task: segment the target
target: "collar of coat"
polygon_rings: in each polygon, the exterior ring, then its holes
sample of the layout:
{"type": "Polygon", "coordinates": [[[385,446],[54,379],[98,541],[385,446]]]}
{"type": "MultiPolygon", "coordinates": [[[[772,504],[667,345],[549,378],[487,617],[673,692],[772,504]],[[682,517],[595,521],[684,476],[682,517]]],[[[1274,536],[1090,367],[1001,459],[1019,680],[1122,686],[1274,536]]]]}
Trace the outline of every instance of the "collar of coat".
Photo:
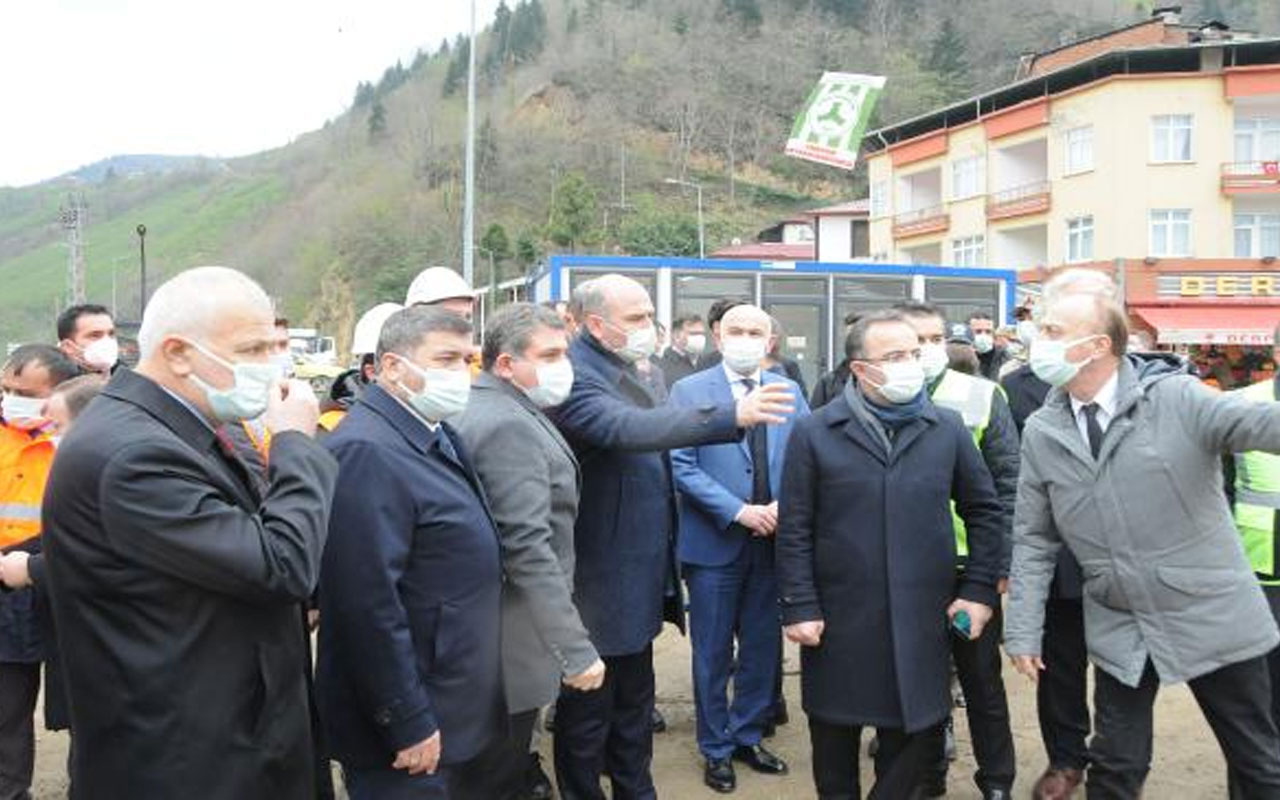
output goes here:
{"type": "Polygon", "coordinates": [[[448,436],[455,452],[460,454],[461,450],[457,438],[449,435],[447,423],[441,422],[434,431],[412,412],[393,397],[383,388],[376,383],[369,385],[357,404],[365,406],[382,418],[394,429],[416,450],[425,455],[433,449],[440,449],[443,455],[451,461],[460,461],[451,457],[440,446],[441,437],[448,436]]]}
{"type": "Polygon", "coordinates": [[[215,432],[209,423],[153,380],[129,369],[121,369],[114,373],[104,390],[103,394],[139,408],[167,427],[184,442],[202,449],[213,448],[215,441],[215,432]]]}
{"type": "MultiPolygon", "coordinates": [[[[936,406],[927,400],[919,418],[901,429],[890,446],[882,428],[878,436],[874,426],[879,424],[864,407],[856,412],[852,404],[842,397],[836,399],[824,406],[818,413],[829,428],[841,430],[846,437],[887,466],[898,460],[927,431],[938,425],[940,420],[936,406]]],[[[856,386],[856,381],[852,378],[845,390],[854,396],[853,403],[865,402],[856,386]]]]}
{"type": "Polygon", "coordinates": [[[602,376],[609,384],[620,387],[621,391],[644,406],[651,407],[657,404],[657,399],[651,390],[639,376],[633,364],[625,361],[609,350],[588,332],[583,330],[569,347],[576,368],[581,365],[588,367],[602,376]]]}

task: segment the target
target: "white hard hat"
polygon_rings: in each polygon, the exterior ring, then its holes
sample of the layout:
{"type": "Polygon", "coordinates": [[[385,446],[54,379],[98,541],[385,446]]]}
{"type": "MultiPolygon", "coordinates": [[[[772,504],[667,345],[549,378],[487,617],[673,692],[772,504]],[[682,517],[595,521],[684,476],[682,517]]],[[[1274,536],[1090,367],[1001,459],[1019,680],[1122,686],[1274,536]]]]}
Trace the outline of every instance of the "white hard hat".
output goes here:
{"type": "Polygon", "coordinates": [[[461,298],[473,299],[475,295],[460,274],[450,268],[437,266],[424,269],[411,283],[406,296],[405,305],[432,304],[448,299],[461,298]]]}
{"type": "Polygon", "coordinates": [[[351,351],[353,355],[372,354],[376,352],[378,341],[382,327],[388,318],[403,309],[401,305],[394,303],[381,303],[364,313],[355,325],[351,351]]]}

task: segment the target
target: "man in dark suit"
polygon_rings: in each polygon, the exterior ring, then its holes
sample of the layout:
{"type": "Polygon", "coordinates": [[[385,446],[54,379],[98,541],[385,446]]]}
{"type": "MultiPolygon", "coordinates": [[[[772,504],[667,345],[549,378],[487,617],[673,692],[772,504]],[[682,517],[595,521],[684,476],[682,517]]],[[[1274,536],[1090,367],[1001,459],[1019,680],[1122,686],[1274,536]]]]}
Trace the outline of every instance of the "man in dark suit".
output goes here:
{"type": "Polygon", "coordinates": [[[119,371],[62,442],[44,501],[50,595],[63,655],[75,743],[73,780],[78,798],[161,797],[250,798],[311,800],[314,776],[306,677],[308,652],[300,606],[311,595],[318,574],[336,473],[334,462],[312,439],[319,405],[306,383],[281,381],[268,359],[274,317],[269,299],[257,284],[234,270],[212,267],[183,272],[156,290],[145,312],[139,336],[141,360],[136,371],[119,371]],[[246,468],[214,426],[264,414],[273,435],[270,482],[263,496],[256,494],[246,468]]]}
{"type": "Polygon", "coordinates": [[[407,798],[490,798],[480,756],[495,742],[502,718],[499,628],[501,576],[498,536],[481,488],[464,448],[444,420],[464,410],[470,394],[471,323],[441,307],[410,307],[388,318],[381,331],[377,351],[378,377],[325,444],[340,463],[339,480],[321,579],[321,624],[316,682],[321,716],[335,757],[341,764],[352,800],[407,798]]]}
{"type": "Polygon", "coordinates": [[[655,793],[650,772],[654,694],[652,643],[666,618],[683,621],[674,551],[676,504],[668,448],[738,440],[744,427],[784,421],[780,414],[791,412],[790,398],[781,386],[760,387],[736,403],[707,404],[694,408],[659,407],[651,390],[636,376],[635,363],[653,354],[653,304],[641,284],[620,275],[605,275],[578,289],[576,301],[584,326],[569,349],[575,376],[571,397],[551,414],[581,463],[584,481],[575,534],[575,602],[608,671],[601,691],[562,690],[556,712],[555,766],[562,796],[570,800],[602,800],[600,777],[608,769],[615,798],[653,798],[655,793]]]}
{"type": "Polygon", "coordinates": [[[940,748],[941,722],[950,714],[949,639],[955,627],[972,640],[980,637],[998,599],[997,587],[1003,543],[1002,510],[989,473],[960,415],[928,401],[916,332],[896,311],[864,315],[850,331],[854,377],[842,397],[797,424],[786,452],[776,548],[780,598],[786,637],[802,645],[802,700],[809,719],[817,794],[825,800],[850,800],[859,796],[857,746],[864,726],[877,728],[876,785],[871,796],[912,797],[940,748]],[[967,569],[957,582],[951,502],[966,525],[970,554],[967,569]]]}
{"type": "Polygon", "coordinates": [[[574,384],[565,325],[552,309],[518,302],[502,309],[487,323],[482,350],[483,372],[475,379],[468,407],[453,423],[473,460],[501,537],[505,581],[502,596],[502,658],[510,736],[495,766],[495,798],[521,797],[525,776],[542,774],[536,755],[529,752],[537,712],[556,698],[561,684],[580,691],[594,691],[602,685],[606,670],[573,603],[574,529],[581,479],[574,452],[542,410],[563,403],[574,384]]]}
{"type": "Polygon", "coordinates": [[[707,340],[704,323],[698,314],[685,314],[675,318],[672,324],[671,345],[658,360],[666,381],[666,385],[668,389],[681,379],[697,371],[697,361],[706,349],[707,340]]]}
{"type": "Polygon", "coordinates": [[[796,397],[797,412],[780,426],[753,428],[744,442],[683,448],[672,452],[673,469],[682,501],[678,552],[688,587],[698,745],[706,763],[704,782],[717,792],[733,792],[737,783],[731,759],[736,759],[765,774],[785,774],[786,764],[760,744],[772,715],[781,641],[774,567],[774,542],[777,520],[777,497],[784,466],[782,457],[795,420],[809,415],[801,389],[794,382],[762,369],[771,335],[771,317],[753,305],[733,307],[721,320],[722,367],[699,372],[674,385],[670,405],[677,407],[723,404],[744,397],[758,385],[782,384],[796,397]],[[732,705],[726,695],[731,674],[734,686],[732,705]]]}

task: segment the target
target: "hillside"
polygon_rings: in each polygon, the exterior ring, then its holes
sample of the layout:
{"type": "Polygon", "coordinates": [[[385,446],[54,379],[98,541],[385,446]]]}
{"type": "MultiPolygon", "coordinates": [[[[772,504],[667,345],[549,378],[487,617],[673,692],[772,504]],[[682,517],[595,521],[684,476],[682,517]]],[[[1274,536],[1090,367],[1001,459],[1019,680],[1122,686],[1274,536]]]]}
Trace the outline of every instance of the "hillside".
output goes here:
{"type": "MultiPolygon", "coordinates": [[[[482,246],[493,250],[499,279],[521,274],[552,251],[696,254],[693,197],[663,183],[670,176],[704,183],[709,249],[752,235],[781,215],[862,193],[864,179],[786,158],[780,152],[793,115],[824,68],[884,74],[890,79],[877,116],[883,121],[898,119],[1009,80],[1017,54],[1142,18],[1151,4],[1129,0],[968,0],[963,5],[938,0],[509,0],[482,36],[477,238],[497,224],[482,246]]],[[[56,219],[70,189],[82,193],[87,207],[86,255],[88,299],[111,305],[114,284],[119,317],[137,318],[137,223],[146,223],[149,285],[189,265],[224,262],[258,276],[292,319],[321,326],[344,340],[359,310],[379,300],[399,299],[413,274],[428,263],[459,265],[466,40],[452,42],[426,45],[412,64],[391,66],[378,83],[358,86],[348,113],[276,150],[230,161],[180,160],[161,170],[98,167],[82,175],[0,193],[0,343],[52,337],[52,315],[64,301],[67,251],[56,219]]],[[[1222,16],[1237,26],[1280,30],[1280,5],[1265,0],[1188,2],[1186,16],[1222,16]]],[[[477,255],[477,283],[488,281],[488,250],[477,255]]]]}

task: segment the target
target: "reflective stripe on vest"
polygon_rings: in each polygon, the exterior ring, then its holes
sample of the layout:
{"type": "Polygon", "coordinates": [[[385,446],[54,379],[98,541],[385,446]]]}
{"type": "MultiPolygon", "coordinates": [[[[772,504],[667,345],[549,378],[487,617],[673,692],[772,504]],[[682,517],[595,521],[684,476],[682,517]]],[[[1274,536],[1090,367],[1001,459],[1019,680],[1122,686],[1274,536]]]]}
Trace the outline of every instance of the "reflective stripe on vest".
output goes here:
{"type": "Polygon", "coordinates": [[[24,522],[39,521],[41,513],[41,506],[13,503],[0,504],[0,524],[4,524],[8,521],[13,520],[24,522]]]}
{"type": "MultiPolygon", "coordinates": [[[[990,421],[993,399],[996,392],[1002,391],[997,383],[948,369],[931,394],[932,401],[940,406],[960,413],[966,426],[970,431],[975,445],[981,450],[981,443],[990,421]]],[[[967,534],[963,521],[957,513],[954,501],[951,501],[951,509],[958,558],[966,558],[968,554],[967,534]]]]}
{"type": "MultiPolygon", "coordinates": [[[[1234,518],[1252,569],[1264,585],[1280,585],[1277,560],[1276,514],[1280,506],[1280,456],[1257,451],[1250,451],[1233,455],[1236,469],[1234,518]]],[[[1236,391],[1253,402],[1276,402],[1274,380],[1268,380],[1236,391]]]]}

